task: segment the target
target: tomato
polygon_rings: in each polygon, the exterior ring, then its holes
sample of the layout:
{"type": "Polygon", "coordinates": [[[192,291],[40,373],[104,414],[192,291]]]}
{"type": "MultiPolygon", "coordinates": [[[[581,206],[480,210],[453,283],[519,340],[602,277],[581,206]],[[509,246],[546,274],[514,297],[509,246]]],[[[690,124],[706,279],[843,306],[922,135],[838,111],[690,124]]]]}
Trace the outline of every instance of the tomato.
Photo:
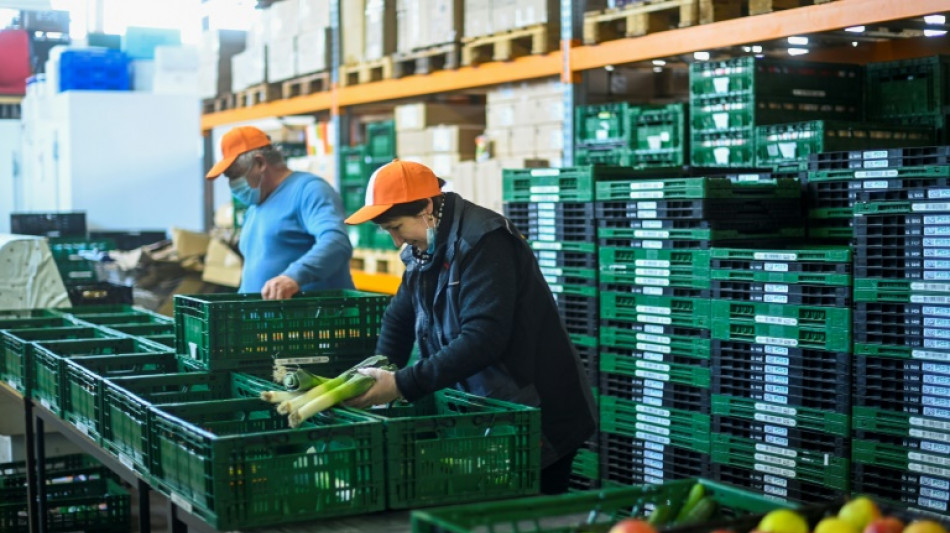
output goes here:
{"type": "Polygon", "coordinates": [[[626,518],[616,523],[609,531],[609,533],[657,533],[655,528],[644,520],[630,518],[626,518]]]}

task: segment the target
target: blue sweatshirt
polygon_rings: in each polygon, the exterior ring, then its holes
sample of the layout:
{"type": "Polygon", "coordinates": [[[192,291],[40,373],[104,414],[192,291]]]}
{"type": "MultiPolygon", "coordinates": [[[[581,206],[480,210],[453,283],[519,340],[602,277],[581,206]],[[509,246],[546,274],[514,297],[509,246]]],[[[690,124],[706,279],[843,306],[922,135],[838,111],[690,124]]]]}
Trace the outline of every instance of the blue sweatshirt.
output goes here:
{"type": "Polygon", "coordinates": [[[354,287],[349,270],[352,247],[343,223],[344,214],[340,197],[325,180],[309,173],[292,172],[261,204],[248,208],[238,247],[244,257],[243,275],[239,292],[259,293],[268,280],[282,274],[294,279],[304,291],[332,289],[350,289],[354,287]]]}

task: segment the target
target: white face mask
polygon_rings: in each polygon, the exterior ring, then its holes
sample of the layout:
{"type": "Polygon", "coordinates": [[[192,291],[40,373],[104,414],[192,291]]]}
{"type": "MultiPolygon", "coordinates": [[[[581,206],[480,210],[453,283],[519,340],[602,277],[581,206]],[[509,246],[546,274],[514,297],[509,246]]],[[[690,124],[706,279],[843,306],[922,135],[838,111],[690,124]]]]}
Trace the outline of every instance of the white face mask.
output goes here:
{"type": "Polygon", "coordinates": [[[247,206],[256,205],[260,203],[260,188],[255,188],[250,186],[246,176],[250,173],[250,168],[245,175],[233,180],[228,181],[233,196],[247,206]]]}

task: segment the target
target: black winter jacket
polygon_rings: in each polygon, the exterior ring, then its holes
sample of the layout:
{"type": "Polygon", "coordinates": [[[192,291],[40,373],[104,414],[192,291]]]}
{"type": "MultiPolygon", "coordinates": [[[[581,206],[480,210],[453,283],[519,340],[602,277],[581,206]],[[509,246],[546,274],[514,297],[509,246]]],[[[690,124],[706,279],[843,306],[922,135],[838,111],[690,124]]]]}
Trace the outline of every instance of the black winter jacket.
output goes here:
{"type": "Polygon", "coordinates": [[[417,261],[409,247],[402,254],[407,266],[401,285],[384,316],[377,350],[402,368],[395,375],[399,390],[409,402],[445,387],[455,387],[474,394],[540,407],[543,439],[541,459],[543,468],[582,445],[597,427],[593,399],[580,362],[557,311],[556,303],[529,246],[507,218],[467,201],[453,193],[447,193],[433,258],[424,264],[417,261]],[[406,368],[413,342],[418,339],[421,357],[418,362],[406,368]]]}

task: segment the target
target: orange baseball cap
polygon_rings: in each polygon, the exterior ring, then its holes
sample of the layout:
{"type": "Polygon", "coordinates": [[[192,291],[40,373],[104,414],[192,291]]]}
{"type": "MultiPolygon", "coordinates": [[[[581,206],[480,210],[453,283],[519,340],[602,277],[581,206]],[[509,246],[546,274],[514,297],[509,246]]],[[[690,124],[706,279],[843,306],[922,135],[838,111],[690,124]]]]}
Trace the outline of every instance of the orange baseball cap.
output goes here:
{"type": "Polygon", "coordinates": [[[394,159],[393,161],[377,169],[370,178],[366,188],[365,205],[350,216],[344,222],[351,225],[360,224],[371,220],[382,214],[395,205],[433,197],[441,194],[441,190],[439,180],[430,168],[419,163],[394,159]]]}
{"type": "Polygon", "coordinates": [[[222,137],[221,146],[223,158],[214,165],[206,175],[206,179],[215,179],[229,168],[240,154],[272,144],[269,138],[262,130],[252,126],[241,126],[231,130],[222,137]]]}

